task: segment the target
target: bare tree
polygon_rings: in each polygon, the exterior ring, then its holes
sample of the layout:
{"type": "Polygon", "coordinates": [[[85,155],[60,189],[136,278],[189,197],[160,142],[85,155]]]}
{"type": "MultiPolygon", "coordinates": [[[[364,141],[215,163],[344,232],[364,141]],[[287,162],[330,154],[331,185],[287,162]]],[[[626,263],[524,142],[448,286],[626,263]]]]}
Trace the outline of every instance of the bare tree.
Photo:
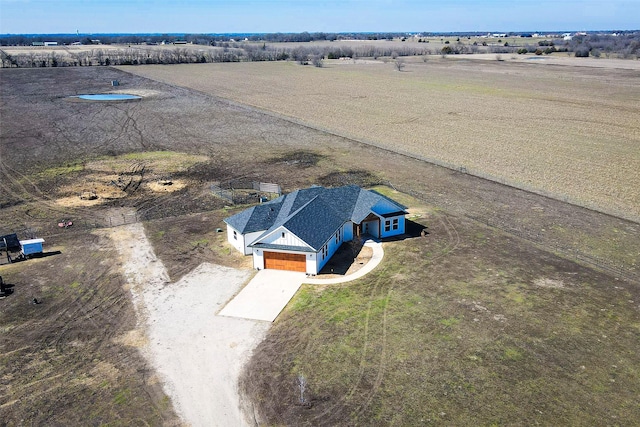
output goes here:
{"type": "Polygon", "coordinates": [[[323,56],[321,55],[314,55],[312,59],[312,62],[314,66],[318,68],[322,68],[323,66],[323,56]]]}
{"type": "Polygon", "coordinates": [[[402,58],[397,58],[394,64],[397,70],[402,72],[406,64],[402,58]]]}

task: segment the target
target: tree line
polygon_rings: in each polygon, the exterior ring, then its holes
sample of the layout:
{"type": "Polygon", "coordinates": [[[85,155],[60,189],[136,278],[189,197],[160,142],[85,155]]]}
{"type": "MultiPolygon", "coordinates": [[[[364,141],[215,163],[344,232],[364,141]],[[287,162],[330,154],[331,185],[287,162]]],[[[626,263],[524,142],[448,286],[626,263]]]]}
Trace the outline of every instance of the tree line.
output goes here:
{"type": "Polygon", "coordinates": [[[195,46],[182,47],[178,46],[164,48],[142,46],[128,47],[121,49],[103,49],[98,47],[77,52],[64,50],[44,51],[33,50],[29,52],[11,54],[0,49],[2,68],[27,68],[50,67],[170,64],[257,61],[271,61],[294,60],[302,64],[312,63],[317,66],[321,66],[321,60],[326,59],[376,57],[391,57],[433,54],[431,50],[421,46],[383,47],[363,46],[353,47],[343,46],[329,47],[311,46],[283,47],[276,45],[237,43],[239,42],[223,42],[211,48],[199,49],[195,46]]]}
{"type": "Polygon", "coordinates": [[[107,47],[101,48],[99,44],[93,48],[76,51],[64,49],[51,51],[34,49],[28,52],[11,54],[0,49],[1,67],[6,68],[14,67],[23,68],[81,66],[136,65],[257,61],[271,61],[294,60],[302,64],[310,63],[321,68],[323,59],[356,58],[396,58],[407,56],[446,55],[484,53],[550,54],[556,52],[565,52],[580,57],[606,55],[632,59],[640,57],[640,33],[616,35],[588,35],[574,36],[571,40],[555,39],[540,41],[536,44],[511,45],[507,42],[488,45],[484,43],[464,43],[459,39],[455,42],[446,41],[443,48],[430,48],[428,43],[350,45],[344,44],[326,44],[289,46],[277,43],[248,43],[244,41],[209,41],[208,46],[178,44],[164,47],[148,46],[144,43],[120,48],[107,47]]]}

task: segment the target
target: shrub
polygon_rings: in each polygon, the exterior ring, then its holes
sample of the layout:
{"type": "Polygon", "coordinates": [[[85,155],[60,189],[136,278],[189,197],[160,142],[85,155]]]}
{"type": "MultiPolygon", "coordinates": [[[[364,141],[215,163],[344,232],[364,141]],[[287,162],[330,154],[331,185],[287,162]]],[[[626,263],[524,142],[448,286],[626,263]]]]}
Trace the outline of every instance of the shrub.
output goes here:
{"type": "Polygon", "coordinates": [[[580,47],[575,50],[575,57],[588,57],[589,55],[589,49],[586,47],[580,47]]]}

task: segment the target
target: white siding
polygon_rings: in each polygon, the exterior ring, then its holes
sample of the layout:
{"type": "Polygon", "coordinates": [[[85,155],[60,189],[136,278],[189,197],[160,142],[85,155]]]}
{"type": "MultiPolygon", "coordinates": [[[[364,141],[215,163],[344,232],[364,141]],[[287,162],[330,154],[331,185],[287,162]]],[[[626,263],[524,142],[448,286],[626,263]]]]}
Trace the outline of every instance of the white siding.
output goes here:
{"type": "Polygon", "coordinates": [[[249,233],[243,235],[239,232],[229,225],[227,225],[227,235],[228,241],[234,248],[245,255],[248,255],[252,253],[251,248],[248,247],[251,243],[261,235],[264,231],[260,231],[249,233]]]}
{"type": "Polygon", "coordinates": [[[264,233],[264,231],[256,231],[258,232],[249,233],[245,235],[244,240],[245,247],[244,248],[244,255],[248,255],[252,253],[252,249],[249,247],[258,237],[264,233]]]}
{"type": "Polygon", "coordinates": [[[264,269],[264,261],[263,254],[262,250],[257,249],[253,248],[253,265],[254,269],[256,269],[260,270],[264,269]]]}
{"type": "Polygon", "coordinates": [[[245,254],[244,249],[244,236],[239,232],[229,225],[227,223],[227,237],[228,241],[235,249],[244,254],[245,254]]]}
{"type": "Polygon", "coordinates": [[[275,230],[260,240],[260,243],[280,245],[302,247],[300,248],[311,249],[308,245],[294,234],[284,227],[280,227],[275,230]]]}
{"type": "Polygon", "coordinates": [[[307,274],[316,275],[318,272],[317,255],[319,254],[315,253],[310,253],[306,255],[307,259],[306,266],[307,274]]]}

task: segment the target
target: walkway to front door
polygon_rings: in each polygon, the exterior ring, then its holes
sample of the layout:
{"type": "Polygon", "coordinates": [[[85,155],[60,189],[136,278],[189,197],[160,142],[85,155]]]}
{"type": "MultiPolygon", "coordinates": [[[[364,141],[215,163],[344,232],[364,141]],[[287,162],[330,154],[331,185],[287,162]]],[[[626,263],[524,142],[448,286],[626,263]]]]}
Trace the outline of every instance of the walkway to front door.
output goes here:
{"type": "Polygon", "coordinates": [[[384,253],[380,242],[369,239],[363,244],[374,249],[372,257],[367,264],[353,274],[341,277],[328,279],[310,278],[305,273],[268,269],[258,271],[254,278],[217,314],[221,316],[235,317],[273,322],[298,290],[302,283],[319,284],[333,284],[351,281],[360,278],[375,268],[383,258],[384,253]]]}

